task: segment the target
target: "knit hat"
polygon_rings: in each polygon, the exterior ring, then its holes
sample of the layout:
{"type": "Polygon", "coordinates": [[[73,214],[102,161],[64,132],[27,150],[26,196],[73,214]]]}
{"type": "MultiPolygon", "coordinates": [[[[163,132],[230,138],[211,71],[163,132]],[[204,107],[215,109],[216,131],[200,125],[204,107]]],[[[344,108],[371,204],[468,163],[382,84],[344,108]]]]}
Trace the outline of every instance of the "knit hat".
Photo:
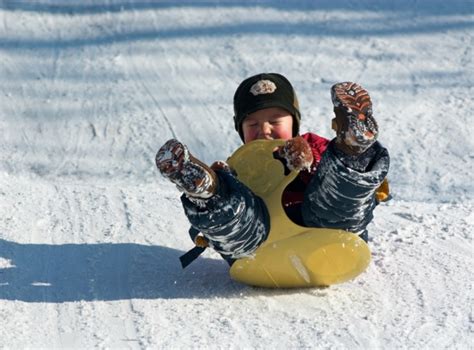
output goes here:
{"type": "Polygon", "coordinates": [[[242,128],[242,123],[247,116],[252,113],[265,108],[278,107],[287,110],[293,117],[293,136],[298,135],[301,117],[300,113],[298,100],[295,92],[291,84],[283,75],[276,73],[262,73],[245,79],[239,86],[236,91],[234,97],[234,120],[235,128],[238,132],[242,140],[244,140],[242,128]]]}

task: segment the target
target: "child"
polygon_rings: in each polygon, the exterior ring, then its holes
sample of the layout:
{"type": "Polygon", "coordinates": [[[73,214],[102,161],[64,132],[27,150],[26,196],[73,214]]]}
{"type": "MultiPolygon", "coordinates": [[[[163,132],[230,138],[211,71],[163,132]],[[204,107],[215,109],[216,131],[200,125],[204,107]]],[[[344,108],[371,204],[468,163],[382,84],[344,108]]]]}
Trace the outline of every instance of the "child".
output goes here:
{"type": "MultiPolygon", "coordinates": [[[[337,228],[355,233],[367,242],[367,226],[373,217],[372,213],[377,203],[375,192],[385,179],[389,166],[389,156],[387,150],[377,141],[378,127],[373,117],[371,100],[366,90],[354,83],[346,82],[337,84],[330,88],[335,117],[331,122],[337,137],[330,141],[311,132],[299,136],[300,116],[298,100],[291,84],[284,76],[274,73],[263,73],[245,79],[236,90],[234,97],[234,122],[236,130],[244,143],[259,139],[283,139],[287,142],[275,152],[275,157],[281,159],[289,170],[301,170],[298,176],[283,193],[282,203],[289,217],[298,224],[309,227],[337,228]]],[[[161,173],[173,182],[183,194],[181,198],[185,213],[196,233],[201,232],[200,236],[192,235],[197,246],[210,246],[223,256],[230,264],[236,259],[250,256],[267,237],[269,232],[269,215],[263,201],[238,180],[230,168],[223,162],[216,162],[210,168],[191,155],[186,146],[176,140],[168,140],[157,153],[156,164],[161,173]]]]}

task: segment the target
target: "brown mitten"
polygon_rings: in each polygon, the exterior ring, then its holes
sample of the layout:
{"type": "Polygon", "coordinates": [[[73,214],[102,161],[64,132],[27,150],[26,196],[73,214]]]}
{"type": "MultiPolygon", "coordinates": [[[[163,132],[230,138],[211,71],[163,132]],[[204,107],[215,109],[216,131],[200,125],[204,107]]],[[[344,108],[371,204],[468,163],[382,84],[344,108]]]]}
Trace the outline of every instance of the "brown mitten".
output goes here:
{"type": "Polygon", "coordinates": [[[313,154],[310,146],[306,140],[302,136],[298,136],[293,138],[286,141],[285,145],[281,146],[278,150],[279,155],[286,160],[287,166],[290,170],[295,170],[300,171],[304,169],[309,170],[313,162],[313,154]]]}

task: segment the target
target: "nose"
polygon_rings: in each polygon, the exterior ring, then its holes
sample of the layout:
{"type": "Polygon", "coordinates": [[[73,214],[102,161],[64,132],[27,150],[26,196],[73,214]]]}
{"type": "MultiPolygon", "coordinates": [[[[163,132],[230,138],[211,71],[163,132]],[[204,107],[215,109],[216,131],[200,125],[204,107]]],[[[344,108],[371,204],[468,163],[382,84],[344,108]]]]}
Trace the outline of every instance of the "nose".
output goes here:
{"type": "Polygon", "coordinates": [[[272,131],[271,124],[267,122],[260,124],[260,135],[264,138],[271,138],[272,131]]]}

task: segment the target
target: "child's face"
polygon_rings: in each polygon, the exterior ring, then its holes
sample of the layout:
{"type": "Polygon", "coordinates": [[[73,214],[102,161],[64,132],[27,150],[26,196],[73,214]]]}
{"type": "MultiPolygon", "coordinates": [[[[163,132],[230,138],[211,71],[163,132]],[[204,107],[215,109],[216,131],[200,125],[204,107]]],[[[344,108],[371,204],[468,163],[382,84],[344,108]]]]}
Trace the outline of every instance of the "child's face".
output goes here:
{"type": "Polygon", "coordinates": [[[244,137],[244,143],[259,139],[266,139],[270,140],[275,139],[280,139],[287,140],[293,137],[293,117],[289,112],[281,108],[273,107],[263,109],[250,114],[245,118],[242,124],[242,129],[244,137]]]}

